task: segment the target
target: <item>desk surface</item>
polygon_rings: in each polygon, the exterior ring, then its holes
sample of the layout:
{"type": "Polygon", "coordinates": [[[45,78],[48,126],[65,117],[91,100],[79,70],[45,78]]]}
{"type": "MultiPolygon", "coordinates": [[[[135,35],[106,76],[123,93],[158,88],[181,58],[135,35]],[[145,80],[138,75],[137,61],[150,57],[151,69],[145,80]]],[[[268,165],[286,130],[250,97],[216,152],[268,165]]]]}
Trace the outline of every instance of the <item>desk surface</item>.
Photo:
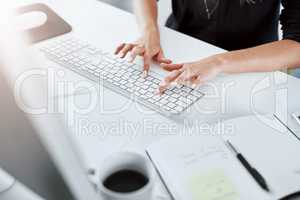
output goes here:
{"type": "MultiPolygon", "coordinates": [[[[87,114],[75,114],[75,124],[71,127],[86,158],[86,164],[91,167],[98,167],[105,156],[112,152],[127,149],[132,149],[143,152],[145,146],[171,133],[172,128],[179,130],[182,126],[162,116],[143,108],[143,116],[137,106],[130,106],[126,109],[122,109],[129,100],[108,90],[104,89],[104,99],[103,103],[105,111],[122,110],[119,112],[103,114],[92,111],[87,114]],[[92,129],[96,127],[100,134],[94,134],[85,127],[78,131],[83,123],[89,123],[92,129]],[[122,129],[127,123],[131,129],[126,131],[122,129]],[[117,132],[125,134],[118,135],[117,132]]],[[[195,119],[204,123],[211,123],[223,119],[258,113],[273,113],[279,110],[287,109],[291,111],[300,109],[299,101],[300,97],[300,80],[279,72],[272,73],[253,73],[221,76],[201,89],[207,96],[199,102],[198,106],[204,109],[197,115],[190,116],[189,120],[195,119]]],[[[121,42],[135,40],[139,34],[134,17],[130,14],[105,4],[92,0],[84,0],[64,1],[43,0],[37,2],[44,2],[49,5],[73,26],[73,34],[103,49],[111,51],[121,42]]],[[[223,52],[223,50],[208,44],[176,32],[172,30],[162,27],[161,32],[162,45],[167,56],[178,62],[194,60],[218,53],[223,52]]],[[[63,100],[67,98],[74,97],[77,102],[84,104],[89,95],[60,96],[55,99],[63,100]]],[[[70,81],[78,82],[85,79],[71,72],[66,70],[65,77],[70,81]]],[[[24,0],[25,3],[35,2],[35,0],[24,0]]],[[[154,71],[164,74],[164,73],[154,67],[154,71]]],[[[48,64],[52,67],[59,67],[52,63],[48,64]]]]}

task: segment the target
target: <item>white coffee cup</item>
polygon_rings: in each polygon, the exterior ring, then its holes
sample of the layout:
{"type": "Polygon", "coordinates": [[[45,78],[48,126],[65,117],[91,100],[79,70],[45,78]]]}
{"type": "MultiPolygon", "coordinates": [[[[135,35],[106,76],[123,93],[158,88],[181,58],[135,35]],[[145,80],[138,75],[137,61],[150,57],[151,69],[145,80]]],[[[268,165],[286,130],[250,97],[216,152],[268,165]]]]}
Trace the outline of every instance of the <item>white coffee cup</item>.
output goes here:
{"type": "Polygon", "coordinates": [[[151,164],[151,162],[142,155],[138,153],[132,152],[118,152],[120,153],[115,153],[103,161],[103,163],[99,169],[99,190],[104,200],[152,200],[153,194],[154,170],[151,164]],[[113,191],[104,186],[104,181],[111,175],[122,170],[130,170],[138,172],[145,176],[149,181],[141,188],[135,191],[131,192],[127,192],[125,193],[113,191]]]}

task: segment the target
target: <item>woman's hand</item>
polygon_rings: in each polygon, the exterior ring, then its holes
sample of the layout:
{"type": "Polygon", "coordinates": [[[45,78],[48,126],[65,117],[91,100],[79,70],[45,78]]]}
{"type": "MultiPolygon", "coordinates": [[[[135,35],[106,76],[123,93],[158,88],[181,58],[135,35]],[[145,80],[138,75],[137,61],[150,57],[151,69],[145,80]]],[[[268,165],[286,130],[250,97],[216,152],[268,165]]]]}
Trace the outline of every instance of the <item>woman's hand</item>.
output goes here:
{"type": "Polygon", "coordinates": [[[137,56],[141,56],[143,57],[144,67],[144,76],[147,76],[150,67],[150,63],[151,59],[161,64],[164,63],[169,65],[172,61],[166,58],[161,47],[160,43],[160,39],[158,30],[153,30],[155,31],[149,31],[146,33],[139,39],[135,42],[131,43],[124,43],[117,47],[115,54],[117,54],[122,58],[124,58],[129,52],[131,57],[131,61],[132,63],[137,56]]]}
{"type": "Polygon", "coordinates": [[[161,82],[161,83],[159,87],[159,93],[162,93],[161,94],[171,85],[181,84],[190,86],[194,88],[206,82],[211,80],[217,76],[222,70],[222,61],[217,57],[219,56],[213,56],[199,61],[189,63],[179,64],[162,64],[162,67],[167,70],[172,72],[161,82]]]}

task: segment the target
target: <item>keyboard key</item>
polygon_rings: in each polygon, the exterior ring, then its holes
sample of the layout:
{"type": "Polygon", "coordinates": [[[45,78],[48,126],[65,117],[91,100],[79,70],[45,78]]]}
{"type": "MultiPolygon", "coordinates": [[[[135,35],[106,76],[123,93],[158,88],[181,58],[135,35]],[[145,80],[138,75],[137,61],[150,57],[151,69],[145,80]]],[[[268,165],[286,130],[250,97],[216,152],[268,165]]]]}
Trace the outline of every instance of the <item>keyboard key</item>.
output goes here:
{"type": "Polygon", "coordinates": [[[144,99],[145,99],[149,98],[145,95],[141,95],[140,97],[144,99]]]}
{"type": "Polygon", "coordinates": [[[122,89],[126,89],[127,87],[126,86],[121,84],[120,86],[122,89]]]}
{"type": "Polygon", "coordinates": [[[152,82],[150,81],[145,80],[144,84],[149,85],[147,86],[152,85],[152,82]]]}
{"type": "Polygon", "coordinates": [[[154,95],[153,98],[154,100],[159,101],[161,98],[161,96],[159,95],[154,95]]]}
{"type": "Polygon", "coordinates": [[[148,76],[147,75],[146,80],[151,81],[155,78],[152,78],[154,77],[148,76]]]}
{"type": "Polygon", "coordinates": [[[129,79],[128,82],[130,83],[134,83],[136,81],[133,79],[129,79]]]}
{"type": "Polygon", "coordinates": [[[182,101],[178,101],[177,103],[176,101],[177,106],[183,107],[184,108],[188,106],[188,104],[182,101]]]}
{"type": "Polygon", "coordinates": [[[145,89],[145,90],[149,88],[149,86],[147,85],[142,85],[141,88],[145,89]]]}
{"type": "Polygon", "coordinates": [[[193,101],[188,98],[184,97],[180,97],[179,99],[182,103],[183,102],[187,104],[191,104],[193,101]]]}
{"type": "MultiPolygon", "coordinates": [[[[117,82],[121,81],[120,80],[120,78],[116,77],[114,77],[113,80],[117,82]]],[[[122,84],[122,83],[121,82],[121,84],[122,84]]]]}
{"type": "Polygon", "coordinates": [[[170,90],[166,90],[164,93],[167,95],[172,95],[174,92],[170,90]]]}
{"type": "Polygon", "coordinates": [[[146,94],[148,92],[146,90],[142,89],[140,89],[139,93],[142,94],[146,94]]]}
{"type": "Polygon", "coordinates": [[[177,107],[176,106],[176,104],[175,104],[171,102],[166,105],[171,108],[177,107]]]}
{"type": "Polygon", "coordinates": [[[158,85],[161,81],[158,79],[154,78],[153,81],[155,83],[158,85]]]}
{"type": "Polygon", "coordinates": [[[96,72],[100,73],[102,70],[99,68],[95,69],[96,72]]]}
{"type": "Polygon", "coordinates": [[[167,104],[168,102],[168,100],[164,98],[159,100],[161,101],[160,102],[163,104],[167,104]]]}
{"type": "Polygon", "coordinates": [[[131,83],[127,83],[127,87],[133,88],[131,87],[135,86],[131,83]]]}
{"type": "Polygon", "coordinates": [[[149,101],[151,103],[155,103],[156,101],[154,99],[150,98],[149,101]]]}
{"type": "Polygon", "coordinates": [[[135,86],[139,86],[139,87],[143,84],[140,82],[135,82],[135,86]]]}
{"type": "Polygon", "coordinates": [[[154,96],[154,94],[150,92],[147,92],[146,95],[149,99],[150,98],[154,96]]]}
{"type": "Polygon", "coordinates": [[[177,99],[178,98],[181,96],[177,93],[174,93],[170,95],[172,96],[172,97],[177,99]]]}
{"type": "Polygon", "coordinates": [[[156,89],[151,87],[150,86],[147,90],[152,93],[155,93],[156,91],[156,89]]]}
{"type": "Polygon", "coordinates": [[[123,80],[120,81],[119,77],[118,80],[119,78],[120,84],[127,84],[127,81],[123,80]]]}
{"type": "Polygon", "coordinates": [[[188,93],[189,93],[193,90],[192,89],[187,87],[183,87],[182,90],[188,93]]]}
{"type": "Polygon", "coordinates": [[[146,80],[144,78],[140,78],[136,81],[138,81],[142,83],[146,83],[146,80]]]}
{"type": "Polygon", "coordinates": [[[186,97],[192,101],[196,101],[198,98],[197,97],[192,95],[189,95],[186,97]]]}
{"type": "Polygon", "coordinates": [[[97,67],[93,65],[86,65],[87,68],[93,70],[97,69],[97,67]]]}
{"type": "Polygon", "coordinates": [[[121,85],[117,82],[113,82],[114,85],[119,86],[121,85]]]}
{"type": "Polygon", "coordinates": [[[203,96],[203,93],[200,92],[196,90],[194,90],[190,93],[197,97],[199,97],[199,98],[203,96]]]}
{"type": "Polygon", "coordinates": [[[162,108],[167,111],[170,111],[171,109],[171,108],[165,105],[163,105],[162,108]]]}
{"type": "Polygon", "coordinates": [[[160,101],[156,101],[155,104],[159,107],[161,107],[163,105],[160,101]]]}
{"type": "Polygon", "coordinates": [[[175,103],[178,99],[175,98],[171,96],[171,97],[168,98],[169,101],[174,103],[174,101],[175,103]]]}
{"type": "Polygon", "coordinates": [[[184,107],[180,106],[176,106],[174,109],[179,112],[182,112],[184,109],[184,107]]]}

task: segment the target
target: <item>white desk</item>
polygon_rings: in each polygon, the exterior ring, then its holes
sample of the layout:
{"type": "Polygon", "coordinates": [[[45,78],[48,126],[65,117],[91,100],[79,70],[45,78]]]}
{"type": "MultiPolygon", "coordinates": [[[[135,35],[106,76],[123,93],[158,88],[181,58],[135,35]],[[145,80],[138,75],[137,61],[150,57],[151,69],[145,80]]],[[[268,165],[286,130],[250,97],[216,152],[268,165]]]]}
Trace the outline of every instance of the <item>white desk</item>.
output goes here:
{"type": "MultiPolygon", "coordinates": [[[[289,110],[300,109],[300,81],[290,76],[286,76],[279,72],[275,73],[257,73],[226,76],[219,77],[211,83],[217,87],[215,92],[211,86],[205,86],[201,89],[206,93],[206,97],[199,102],[198,106],[206,111],[192,117],[202,122],[210,123],[220,119],[224,119],[256,113],[275,112],[276,108],[283,109],[284,107],[283,103],[287,101],[289,110]],[[224,93],[224,87],[227,88],[224,93]]],[[[165,130],[166,126],[178,130],[182,129],[182,126],[162,116],[152,112],[149,114],[142,114],[135,106],[131,106],[113,114],[101,114],[94,109],[94,110],[87,114],[76,114],[75,119],[84,123],[88,122],[92,126],[97,126],[94,132],[78,132],[78,124],[73,125],[72,129],[85,156],[87,166],[96,167],[100,166],[102,159],[109,153],[125,149],[133,149],[139,151],[143,151],[146,145],[163,137],[171,132],[165,130]],[[132,125],[129,134],[119,135],[113,134],[121,131],[116,129],[120,125],[124,125],[124,121],[132,125]],[[104,137],[102,133],[106,134],[113,133],[104,137]],[[133,131],[135,127],[137,130],[133,131]]],[[[134,17],[130,14],[102,3],[92,0],[57,1],[53,0],[44,0],[38,2],[44,2],[49,5],[74,27],[73,34],[103,49],[111,51],[121,42],[128,41],[132,41],[138,37],[138,31],[134,17]]],[[[176,32],[166,28],[161,28],[161,33],[162,45],[165,51],[166,55],[175,61],[189,61],[201,58],[221,52],[223,50],[176,32]]],[[[108,90],[104,89],[104,103],[102,104],[106,110],[121,109],[128,100],[127,99],[108,90]]],[[[86,79],[74,74],[68,70],[64,70],[66,75],[64,79],[76,82],[86,79]]],[[[77,102],[84,104],[88,99],[88,95],[75,95],[67,98],[75,98],[77,102]]],[[[48,62],[47,66],[58,67],[53,63],[48,62]]],[[[64,100],[64,96],[60,96],[56,99],[64,100]]],[[[24,2],[35,2],[32,0],[24,0],[24,2]]],[[[145,112],[150,110],[144,108],[145,112]]],[[[120,133],[124,133],[123,129],[120,133]]]]}

